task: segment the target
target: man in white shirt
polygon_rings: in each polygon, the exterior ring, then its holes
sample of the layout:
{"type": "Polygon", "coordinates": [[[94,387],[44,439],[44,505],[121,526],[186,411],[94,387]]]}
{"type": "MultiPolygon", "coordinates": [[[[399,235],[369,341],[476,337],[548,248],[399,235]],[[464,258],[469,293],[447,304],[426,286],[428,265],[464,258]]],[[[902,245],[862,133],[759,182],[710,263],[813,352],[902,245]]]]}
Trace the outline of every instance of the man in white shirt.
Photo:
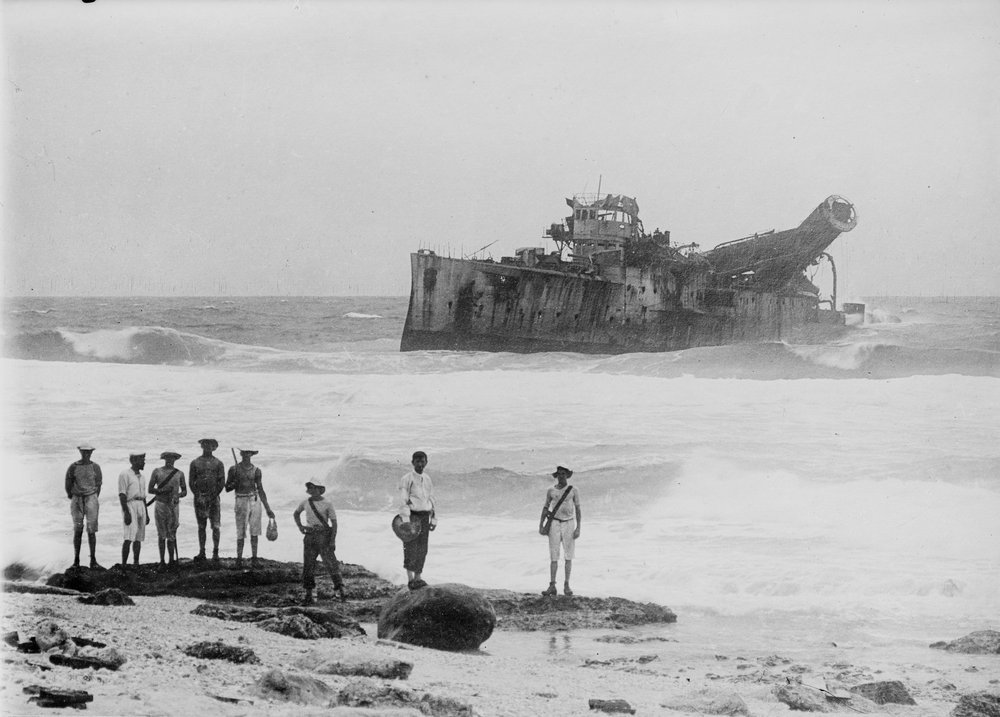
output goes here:
{"type": "Polygon", "coordinates": [[[398,514],[404,523],[411,522],[420,526],[420,533],[413,541],[403,543],[404,563],[408,578],[408,587],[412,590],[424,587],[428,584],[421,577],[428,550],[428,533],[435,529],[437,524],[434,507],[433,486],[430,477],[424,470],[428,462],[427,455],[422,451],[415,451],[412,456],[412,470],[400,478],[399,484],[400,506],[398,514]]]}
{"type": "Polygon", "coordinates": [[[145,465],[145,453],[130,453],[130,469],[120,472],[118,479],[118,492],[123,515],[123,537],[121,569],[126,569],[130,547],[132,551],[135,566],[139,565],[141,544],[145,536],[145,528],[149,521],[145,500],[145,486],[141,472],[145,465]]]}
{"type": "Polygon", "coordinates": [[[556,596],[556,578],[561,546],[564,552],[564,595],[572,597],[573,593],[570,587],[570,580],[573,559],[575,555],[575,541],[580,537],[580,527],[582,519],[579,494],[576,488],[568,485],[567,481],[572,475],[574,471],[559,465],[552,475],[557,481],[556,486],[548,489],[540,518],[539,532],[549,537],[550,561],[550,582],[548,587],[542,594],[548,596],[556,596]]]}

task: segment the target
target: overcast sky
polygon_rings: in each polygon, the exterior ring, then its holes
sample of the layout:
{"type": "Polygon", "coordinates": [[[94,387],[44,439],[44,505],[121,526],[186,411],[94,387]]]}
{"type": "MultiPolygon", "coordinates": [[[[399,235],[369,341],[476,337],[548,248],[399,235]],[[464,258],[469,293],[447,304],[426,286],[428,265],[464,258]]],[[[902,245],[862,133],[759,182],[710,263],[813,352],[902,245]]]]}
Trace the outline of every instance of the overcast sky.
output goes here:
{"type": "Polygon", "coordinates": [[[564,197],[598,190],[636,196],[646,228],[670,229],[675,242],[710,246],[757,231],[794,227],[829,194],[840,194],[856,204],[859,226],[833,243],[843,297],[877,294],[1000,294],[1000,3],[991,1],[671,2],[321,2],[317,0],[130,2],[126,0],[3,0],[4,107],[3,288],[5,295],[99,294],[407,294],[410,252],[422,246],[458,256],[495,242],[486,252],[497,258],[522,246],[542,245],[543,228],[567,215],[564,197]]]}

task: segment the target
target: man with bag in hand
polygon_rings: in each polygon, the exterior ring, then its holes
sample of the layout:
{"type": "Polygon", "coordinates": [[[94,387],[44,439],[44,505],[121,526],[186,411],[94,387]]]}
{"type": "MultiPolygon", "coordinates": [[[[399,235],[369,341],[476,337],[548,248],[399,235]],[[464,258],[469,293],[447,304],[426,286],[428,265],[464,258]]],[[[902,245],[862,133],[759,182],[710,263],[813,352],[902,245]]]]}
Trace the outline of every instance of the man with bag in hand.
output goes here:
{"type": "Polygon", "coordinates": [[[252,555],[251,567],[258,568],[258,543],[261,532],[261,519],[262,507],[270,520],[274,520],[274,512],[270,509],[266,494],[263,488],[261,470],[251,462],[251,456],[258,454],[257,450],[244,448],[239,450],[241,460],[229,469],[225,488],[227,492],[236,491],[235,514],[237,541],[237,552],[236,567],[240,570],[243,566],[243,555],[246,533],[249,528],[252,555]]]}
{"type": "Polygon", "coordinates": [[[339,564],[335,554],[335,543],[337,531],[337,518],[332,504],[323,498],[326,487],[317,480],[310,480],[305,486],[309,497],[298,506],[293,515],[295,522],[303,536],[303,584],[305,591],[303,604],[308,605],[314,603],[313,592],[315,585],[315,570],[317,557],[321,557],[324,565],[330,576],[335,590],[341,602],[346,601],[339,564]],[[305,525],[301,520],[304,513],[305,525]]]}
{"type": "Polygon", "coordinates": [[[575,541],[580,535],[580,526],[582,517],[579,496],[576,488],[566,484],[573,471],[560,465],[552,475],[557,481],[556,486],[548,489],[540,518],[539,533],[549,537],[550,567],[550,582],[548,587],[542,594],[548,596],[557,596],[556,579],[561,545],[564,551],[565,563],[564,595],[573,596],[569,583],[575,550],[575,541]]]}

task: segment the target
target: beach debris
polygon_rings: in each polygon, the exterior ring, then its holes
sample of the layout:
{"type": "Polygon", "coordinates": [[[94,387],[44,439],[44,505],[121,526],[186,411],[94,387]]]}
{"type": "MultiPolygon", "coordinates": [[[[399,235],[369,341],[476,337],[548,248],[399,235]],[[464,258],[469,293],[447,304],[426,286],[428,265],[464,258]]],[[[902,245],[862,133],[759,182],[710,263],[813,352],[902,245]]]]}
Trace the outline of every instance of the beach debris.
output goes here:
{"type": "Polygon", "coordinates": [[[583,665],[584,667],[630,665],[637,664],[646,664],[650,662],[660,660],[659,656],[654,653],[649,655],[642,655],[634,657],[622,657],[610,658],[606,660],[586,659],[583,665]]]}
{"type": "Polygon", "coordinates": [[[626,701],[622,699],[613,699],[609,700],[601,699],[589,699],[589,709],[610,713],[636,714],[636,710],[626,701]]]}
{"type": "Polygon", "coordinates": [[[32,582],[10,581],[4,581],[2,587],[2,592],[9,593],[44,594],[52,595],[79,596],[86,593],[77,590],[51,586],[32,582]]]}
{"type": "Polygon", "coordinates": [[[790,681],[785,684],[776,686],[772,692],[778,700],[788,705],[792,710],[822,712],[841,711],[846,708],[856,712],[868,713],[880,711],[878,706],[870,700],[859,694],[854,694],[838,688],[823,688],[790,681]]]}
{"type": "Polygon", "coordinates": [[[370,708],[409,708],[418,710],[422,714],[438,717],[472,717],[476,714],[472,706],[458,699],[425,693],[400,686],[366,678],[356,678],[341,689],[337,698],[337,705],[370,708]]]}
{"type": "Polygon", "coordinates": [[[52,664],[78,669],[104,669],[115,671],[128,661],[118,650],[112,647],[108,647],[94,653],[69,655],[54,653],[49,658],[52,664]]]}
{"type": "Polygon", "coordinates": [[[1000,692],[992,691],[980,691],[960,696],[958,705],[950,712],[950,717],[1000,717],[1000,692]]]}
{"type": "Polygon", "coordinates": [[[254,701],[244,696],[236,694],[205,693],[209,697],[222,702],[233,704],[239,704],[243,703],[253,705],[254,701]]]}
{"type": "Polygon", "coordinates": [[[963,637],[949,642],[941,641],[930,644],[931,648],[966,654],[1000,654],[1000,631],[992,630],[983,630],[973,632],[963,637]]]}
{"type": "Polygon", "coordinates": [[[119,606],[123,605],[128,606],[135,606],[134,602],[128,595],[118,588],[106,588],[95,593],[78,598],[79,602],[92,605],[119,606]]]}
{"type": "Polygon", "coordinates": [[[260,659],[251,648],[227,645],[220,641],[204,641],[186,647],[181,650],[189,656],[204,659],[226,660],[238,664],[260,664],[260,659]]]}
{"type": "Polygon", "coordinates": [[[849,692],[861,695],[879,705],[891,703],[895,704],[912,705],[916,703],[901,681],[879,681],[856,685],[849,688],[849,692]]]}
{"type": "Polygon", "coordinates": [[[75,652],[76,646],[72,641],[69,635],[53,621],[48,619],[44,619],[37,624],[34,639],[38,647],[41,652],[47,652],[55,648],[63,649],[71,653],[75,652]],[[67,644],[72,649],[66,648],[67,644]]]}
{"type": "Polygon", "coordinates": [[[335,638],[366,635],[365,631],[357,621],[337,610],[324,608],[298,606],[278,608],[259,607],[255,608],[204,603],[192,610],[191,614],[235,622],[254,623],[264,629],[302,639],[335,638]]]}
{"type": "Polygon", "coordinates": [[[9,632],[4,635],[4,642],[11,647],[16,648],[19,652],[28,653],[40,653],[41,651],[34,637],[28,637],[16,631],[9,632]]]}
{"type": "Polygon", "coordinates": [[[459,651],[476,649],[490,637],[496,625],[496,614],[492,605],[481,592],[464,585],[452,583],[428,586],[419,590],[400,590],[384,605],[378,619],[378,637],[441,650],[459,651]]]}
{"type": "Polygon", "coordinates": [[[336,702],[336,691],[324,682],[311,676],[284,672],[277,669],[271,669],[262,675],[256,683],[255,694],[265,699],[278,700],[302,704],[324,706],[333,706],[336,702]]]}
{"type": "Polygon", "coordinates": [[[684,695],[668,698],[660,706],[676,711],[701,714],[722,715],[749,717],[750,711],[743,699],[736,692],[713,688],[703,688],[684,695]]]}
{"type": "Polygon", "coordinates": [[[319,652],[312,652],[300,658],[295,664],[299,667],[316,673],[352,676],[377,677],[387,679],[407,679],[412,671],[414,664],[402,660],[386,659],[332,658],[319,652]]]}
{"type": "Polygon", "coordinates": [[[299,639],[320,639],[328,636],[324,628],[304,615],[288,615],[276,616],[259,621],[256,624],[259,628],[299,639]]]}
{"type": "MultiPolygon", "coordinates": [[[[633,644],[651,642],[677,642],[677,639],[655,636],[639,637],[627,634],[619,635],[611,635],[600,636],[593,639],[596,642],[622,644],[633,644]]],[[[716,656],[716,659],[729,659],[724,656],[716,656]]]]}
{"type": "Polygon", "coordinates": [[[33,684],[24,687],[23,692],[32,696],[27,700],[41,707],[72,707],[86,709],[86,704],[95,700],[92,694],[82,690],[60,689],[33,684]]]}

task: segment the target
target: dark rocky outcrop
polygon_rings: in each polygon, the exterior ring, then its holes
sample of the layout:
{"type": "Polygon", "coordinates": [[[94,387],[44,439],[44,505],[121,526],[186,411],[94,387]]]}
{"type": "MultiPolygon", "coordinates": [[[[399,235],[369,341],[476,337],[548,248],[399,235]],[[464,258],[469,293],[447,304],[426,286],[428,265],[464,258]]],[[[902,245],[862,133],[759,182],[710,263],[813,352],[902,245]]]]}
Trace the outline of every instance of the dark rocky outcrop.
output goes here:
{"type": "Polygon", "coordinates": [[[1000,692],[982,691],[961,696],[958,705],[950,712],[950,717],[1000,717],[1000,692]]]}
{"type": "Polygon", "coordinates": [[[219,641],[206,641],[193,644],[181,650],[189,656],[203,659],[224,660],[239,664],[260,664],[260,659],[251,648],[227,645],[219,641]]]}
{"type": "Polygon", "coordinates": [[[303,607],[299,606],[275,608],[243,607],[235,605],[205,604],[197,606],[191,614],[238,622],[255,623],[263,629],[302,639],[337,638],[348,636],[364,636],[365,632],[358,622],[337,610],[315,607],[303,607]]]}
{"type": "Polygon", "coordinates": [[[879,705],[892,703],[892,704],[915,705],[916,703],[902,683],[898,681],[881,681],[861,684],[849,688],[850,692],[861,695],[879,705]]]}
{"type": "Polygon", "coordinates": [[[319,652],[315,652],[304,656],[297,661],[296,666],[314,673],[348,676],[378,677],[385,679],[407,679],[412,671],[413,664],[402,660],[382,659],[332,658],[319,652]]]}
{"type": "Polygon", "coordinates": [[[134,601],[126,594],[117,588],[106,588],[93,594],[83,596],[78,599],[81,603],[95,605],[118,606],[135,606],[134,601]]]}
{"type": "Polygon", "coordinates": [[[51,707],[55,708],[70,707],[85,709],[87,704],[95,699],[91,693],[81,690],[61,689],[39,685],[28,685],[23,688],[23,692],[32,696],[27,700],[41,707],[51,707]]]}
{"type": "Polygon", "coordinates": [[[735,692],[718,689],[706,688],[665,701],[660,706],[676,711],[700,714],[725,715],[732,717],[739,715],[749,717],[750,711],[743,699],[735,692]]]}
{"type": "Polygon", "coordinates": [[[967,654],[1000,654],[1000,631],[990,630],[983,630],[970,633],[963,637],[949,642],[941,641],[930,644],[930,648],[941,649],[951,652],[967,654]]]}
{"type": "MultiPolygon", "coordinates": [[[[281,616],[273,609],[298,607],[302,603],[301,564],[262,559],[258,567],[236,569],[234,559],[225,558],[218,562],[181,559],[177,571],[158,571],[156,563],[109,569],[74,568],[50,577],[46,585],[24,582],[7,582],[4,590],[40,591],[79,596],[114,588],[129,596],[174,595],[209,600],[214,604],[270,609],[246,621],[255,622],[281,616]]],[[[619,629],[643,624],[676,622],[677,616],[668,608],[650,603],[640,603],[621,598],[549,597],[506,590],[480,590],[492,605],[496,616],[495,629],[524,630],[556,630],[586,628],[619,629]]],[[[357,564],[341,563],[348,602],[340,603],[327,576],[320,570],[316,591],[317,607],[328,607],[357,623],[377,622],[385,604],[401,589],[357,564]]],[[[269,624],[288,634],[311,634],[316,632],[299,620],[277,620],[269,624]]],[[[12,567],[9,576],[28,575],[22,569],[12,567]]]]}
{"type": "Polygon", "coordinates": [[[635,714],[636,710],[626,701],[622,699],[613,699],[609,700],[601,699],[589,699],[589,709],[608,713],[635,714]]]}
{"type": "Polygon", "coordinates": [[[273,668],[261,676],[258,680],[255,687],[255,694],[263,698],[307,705],[332,706],[336,703],[336,691],[321,680],[305,675],[283,672],[273,668]]]}
{"type": "Polygon", "coordinates": [[[378,621],[378,637],[435,649],[456,651],[477,649],[491,635],[496,624],[496,614],[492,605],[481,592],[460,584],[441,584],[414,590],[399,590],[383,608],[378,621]]]}
{"type": "Polygon", "coordinates": [[[475,713],[471,705],[454,698],[437,696],[382,682],[361,678],[351,682],[338,693],[337,704],[365,708],[409,708],[419,710],[420,713],[437,717],[474,717],[475,713]]]}
{"type": "Polygon", "coordinates": [[[497,624],[499,629],[534,630],[557,630],[587,628],[621,628],[643,624],[676,622],[677,615],[667,607],[650,603],[640,603],[617,597],[600,598],[556,596],[548,597],[501,590],[483,591],[493,605],[497,615],[497,624]]]}
{"type": "Polygon", "coordinates": [[[112,647],[90,653],[79,652],[74,655],[62,654],[53,654],[48,657],[53,665],[69,667],[76,669],[105,669],[115,671],[128,661],[120,652],[112,647]]]}

